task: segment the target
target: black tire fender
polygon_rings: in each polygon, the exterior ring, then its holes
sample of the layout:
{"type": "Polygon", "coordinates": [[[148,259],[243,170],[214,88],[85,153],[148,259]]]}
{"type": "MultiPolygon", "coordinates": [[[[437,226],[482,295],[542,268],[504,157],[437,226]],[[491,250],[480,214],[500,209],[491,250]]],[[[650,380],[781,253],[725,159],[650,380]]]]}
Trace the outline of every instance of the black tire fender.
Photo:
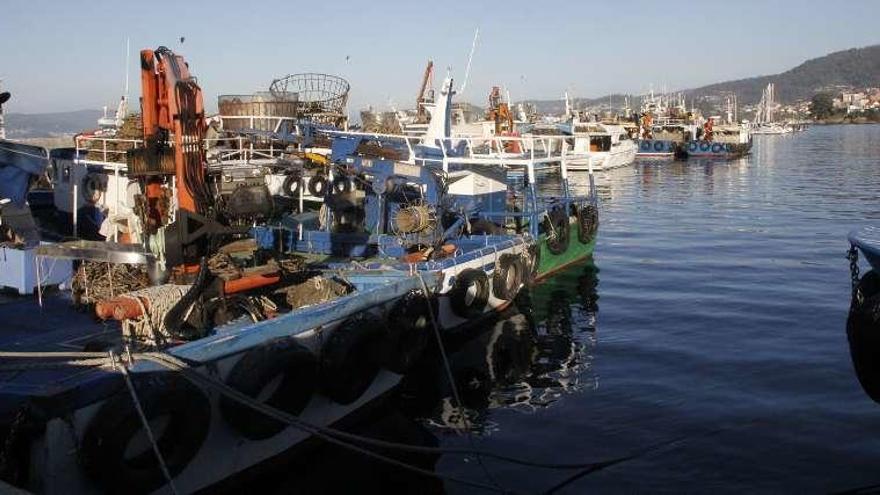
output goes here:
{"type": "MultiPolygon", "coordinates": [[[[272,341],[246,352],[232,368],[226,378],[226,384],[244,394],[255,399],[264,396],[267,388],[275,386],[261,402],[292,415],[297,415],[303,411],[314,394],[316,388],[317,370],[317,359],[311,351],[292,338],[284,338],[272,341]]],[[[252,440],[260,440],[272,437],[288,426],[228,397],[223,396],[220,401],[220,411],[223,418],[229,425],[245,437],[252,440]]]]}
{"type": "Polygon", "coordinates": [[[461,318],[469,319],[481,316],[488,302],[489,296],[489,282],[485,273],[479,270],[469,268],[462,271],[455,278],[452,289],[448,294],[452,311],[461,318]]]}
{"type": "Polygon", "coordinates": [[[598,229],[599,221],[598,210],[594,204],[587,204],[578,210],[577,221],[578,219],[578,240],[583,244],[588,244],[595,239],[595,235],[598,229]]]}
{"type": "MultiPolygon", "coordinates": [[[[134,437],[141,434],[142,422],[128,391],[124,389],[103,403],[87,427],[80,446],[79,455],[84,471],[105,490],[112,493],[148,493],[165,484],[165,478],[153,451],[149,446],[133,458],[127,459],[125,454],[129,444],[134,437]]],[[[178,475],[197,454],[208,434],[211,418],[211,404],[201,390],[183,378],[166,373],[132,374],[132,380],[145,417],[151,422],[167,415],[169,420],[161,431],[152,430],[171,477],[178,475]]]]}
{"type": "Polygon", "coordinates": [[[866,394],[874,401],[880,403],[880,275],[873,270],[866,273],[859,282],[856,289],[856,296],[851,305],[846,328],[851,357],[858,380],[866,394]]]}
{"type": "Polygon", "coordinates": [[[338,175],[334,177],[332,183],[333,191],[338,194],[350,192],[351,190],[351,182],[347,176],[342,175],[338,175]]]}
{"type": "Polygon", "coordinates": [[[292,174],[286,176],[282,185],[282,192],[288,197],[292,198],[296,198],[299,194],[300,189],[301,185],[301,177],[297,174],[292,174]]]}
{"type": "Polygon", "coordinates": [[[324,175],[318,174],[311,177],[308,182],[307,188],[310,194],[315,197],[324,197],[326,191],[327,185],[327,179],[324,175]]]}
{"type": "Polygon", "coordinates": [[[385,326],[380,351],[379,359],[386,368],[398,374],[402,374],[409,370],[418,359],[422,356],[430,341],[432,333],[431,311],[437,320],[437,301],[427,300],[420,291],[411,291],[393,304],[385,316],[385,326]]]}
{"type": "Polygon", "coordinates": [[[321,393],[340,404],[350,404],[356,401],[370,386],[380,370],[380,365],[376,357],[376,348],[380,343],[383,331],[381,320],[377,316],[363,314],[349,318],[335,329],[322,347],[319,369],[321,393]]]}
{"type": "Polygon", "coordinates": [[[540,254],[541,250],[539,244],[533,244],[526,250],[527,261],[526,263],[528,275],[527,283],[530,285],[536,281],[538,276],[538,271],[540,264],[540,254]]]}
{"type": "Polygon", "coordinates": [[[551,211],[545,219],[546,244],[549,251],[555,255],[559,255],[563,253],[568,249],[570,238],[570,224],[569,217],[563,209],[556,209],[551,211]]]}
{"type": "Polygon", "coordinates": [[[492,290],[494,295],[499,299],[509,301],[515,298],[526,278],[524,264],[520,256],[509,253],[504,253],[499,259],[493,275],[492,284],[492,290]]]}

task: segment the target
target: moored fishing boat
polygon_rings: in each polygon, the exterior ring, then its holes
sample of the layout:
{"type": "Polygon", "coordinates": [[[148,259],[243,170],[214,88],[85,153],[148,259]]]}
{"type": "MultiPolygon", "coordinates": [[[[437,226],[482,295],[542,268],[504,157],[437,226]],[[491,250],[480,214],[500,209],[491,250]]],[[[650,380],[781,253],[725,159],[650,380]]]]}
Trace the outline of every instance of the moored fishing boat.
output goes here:
{"type": "Polygon", "coordinates": [[[407,163],[438,168],[449,177],[449,193],[459,210],[469,212],[467,222],[472,232],[514,235],[528,234],[538,243],[530,257],[538,261],[530,263],[535,271],[535,279],[540,279],[567,265],[592,254],[599,222],[598,199],[589,158],[585,161],[587,195],[575,195],[570,184],[569,164],[585,158],[583,154],[573,152],[568,142],[571,138],[560,134],[480,137],[453,135],[451,121],[452,80],[447,78],[437,96],[428,130],[421,137],[353,132],[329,131],[332,135],[350,140],[350,149],[375,150],[391,153],[407,163]],[[559,178],[560,186],[556,193],[538,192],[538,179],[552,175],[559,178]],[[366,147],[366,142],[375,142],[376,146],[366,147]]]}
{"type": "Polygon", "coordinates": [[[876,402],[880,402],[880,228],[869,226],[850,232],[848,236],[850,247],[848,254],[852,287],[850,307],[846,327],[851,357],[859,381],[866,394],[876,402]],[[860,276],[859,253],[863,255],[871,269],[860,276]]]}
{"type": "Polygon", "coordinates": [[[41,248],[46,258],[84,260],[77,273],[77,301],[91,305],[101,320],[121,322],[118,331],[74,311],[68,293],[45,299],[40,318],[29,317],[29,301],[16,301],[0,307],[16,331],[3,334],[4,363],[0,366],[0,421],[3,444],[2,478],[43,493],[153,492],[169,489],[190,492],[209,486],[296,445],[389,391],[428,343],[431,326],[439,332],[506,307],[532,272],[530,236],[466,232],[467,218],[451,207],[441,168],[359,157],[338,137],[327,170],[329,180],[345,176],[351,189],[325,191],[323,211],[293,213],[270,225],[265,181],[223,190],[224,176],[208,174],[203,143],[205,126],[200,90],[182,58],[163,48],[141,53],[145,148],[127,150],[126,180],[138,187],[133,194],[139,243],[75,241],[41,248]],[[173,87],[179,98],[160,98],[173,87]]]}
{"type": "Polygon", "coordinates": [[[741,124],[714,125],[714,120],[710,118],[703,125],[702,132],[696,139],[692,139],[683,144],[683,149],[688,157],[715,158],[729,159],[742,157],[750,153],[753,142],[748,126],[741,124]]]}

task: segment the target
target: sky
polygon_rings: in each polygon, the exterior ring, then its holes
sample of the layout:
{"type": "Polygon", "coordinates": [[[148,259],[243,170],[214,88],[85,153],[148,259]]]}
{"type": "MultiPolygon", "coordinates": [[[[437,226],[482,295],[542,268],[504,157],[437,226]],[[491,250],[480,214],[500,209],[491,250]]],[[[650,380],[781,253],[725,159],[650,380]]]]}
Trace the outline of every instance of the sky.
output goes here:
{"type": "Polygon", "coordinates": [[[562,2],[546,0],[481,2],[476,0],[351,2],[339,0],[328,1],[222,0],[209,1],[0,0],[0,77],[13,98],[6,107],[7,112],[37,113],[114,107],[123,90],[126,71],[126,38],[132,43],[129,64],[132,102],[140,95],[138,50],[164,45],[184,56],[204,91],[208,110],[216,109],[217,94],[247,94],[267,89],[273,79],[292,73],[321,72],[343,76],[351,82],[350,109],[353,114],[366,106],[412,108],[427,59],[435,61],[437,87],[448,70],[460,88],[476,28],[480,31],[468,84],[458,99],[484,105],[491,85],[505,86],[514,101],[525,98],[557,99],[566,91],[575,96],[596,97],[612,93],[642,93],[650,88],[683,89],[726,80],[782,72],[808,59],[840,50],[880,43],[880,1],[753,1],[749,0],[562,2]]]}

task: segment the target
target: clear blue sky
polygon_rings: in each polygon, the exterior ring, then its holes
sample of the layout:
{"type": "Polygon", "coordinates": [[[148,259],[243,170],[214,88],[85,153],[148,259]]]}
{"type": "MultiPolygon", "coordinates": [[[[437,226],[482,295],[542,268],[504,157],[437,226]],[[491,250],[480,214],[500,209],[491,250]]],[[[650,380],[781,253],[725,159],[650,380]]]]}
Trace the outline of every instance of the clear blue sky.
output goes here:
{"type": "Polygon", "coordinates": [[[655,88],[685,88],[729,79],[781,72],[810,58],[843,49],[880,43],[880,2],[875,0],[819,1],[682,1],[551,2],[546,0],[487,2],[457,0],[430,2],[416,0],[385,2],[239,0],[175,1],[2,0],[0,7],[0,76],[15,96],[7,111],[18,112],[66,111],[115,104],[124,82],[124,39],[130,36],[132,48],[131,66],[133,102],[139,94],[138,50],[164,44],[184,55],[204,89],[209,109],[216,108],[217,94],[247,93],[266,88],[273,78],[290,73],[315,71],[342,75],[352,82],[351,108],[355,112],[368,104],[386,108],[390,97],[399,107],[411,107],[426,60],[433,58],[441,76],[449,66],[458,81],[462,80],[474,30],[479,25],[480,39],[464,99],[481,104],[493,83],[508,87],[513,98],[558,98],[566,89],[578,96],[599,96],[612,92],[642,92],[653,82],[655,88]]]}

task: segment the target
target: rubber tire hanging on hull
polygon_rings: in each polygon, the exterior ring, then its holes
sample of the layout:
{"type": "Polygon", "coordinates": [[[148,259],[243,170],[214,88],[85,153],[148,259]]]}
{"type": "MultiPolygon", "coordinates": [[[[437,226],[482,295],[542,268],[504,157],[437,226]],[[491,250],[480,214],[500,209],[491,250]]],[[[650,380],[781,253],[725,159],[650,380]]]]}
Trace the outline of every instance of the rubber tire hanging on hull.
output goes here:
{"type": "Polygon", "coordinates": [[[309,180],[307,188],[310,194],[315,197],[324,197],[328,184],[327,178],[321,174],[312,176],[309,180]]]}
{"type": "MultiPolygon", "coordinates": [[[[133,459],[126,459],[126,449],[133,438],[142,434],[142,423],[128,390],[124,390],[106,401],[92,418],[85,431],[79,452],[80,460],[87,475],[98,483],[108,493],[149,493],[167,483],[152,448],[148,446],[133,459]]],[[[131,378],[144,413],[148,422],[169,415],[168,422],[162,431],[152,430],[171,477],[178,475],[197,454],[207,436],[211,420],[211,406],[206,396],[186,379],[166,373],[133,374],[131,378]]]]}
{"type": "Polygon", "coordinates": [[[579,209],[577,217],[578,223],[578,239],[583,244],[588,244],[594,240],[599,224],[598,210],[594,204],[588,204],[579,209]]]}
{"type": "Polygon", "coordinates": [[[555,255],[561,255],[568,249],[570,238],[570,222],[568,214],[562,209],[557,209],[550,212],[545,221],[546,244],[549,251],[555,255]],[[551,238],[551,231],[555,234],[551,238]]]}
{"type": "MultiPolygon", "coordinates": [[[[316,390],[317,370],[317,360],[311,351],[291,338],[285,338],[270,342],[249,351],[233,366],[226,379],[226,384],[246,395],[275,408],[296,416],[303,411],[316,390]],[[259,400],[267,387],[273,385],[277,385],[268,397],[259,400]]],[[[252,440],[260,440],[272,437],[286,428],[287,425],[223,395],[220,401],[220,412],[225,421],[243,436],[252,440]]]]}
{"type": "Polygon", "coordinates": [[[337,403],[345,405],[355,402],[370,386],[380,370],[380,366],[376,358],[376,348],[380,341],[383,331],[381,320],[373,315],[359,315],[348,319],[335,329],[322,347],[320,365],[320,384],[322,393],[337,403]]]}
{"type": "Polygon", "coordinates": [[[474,269],[465,269],[455,277],[453,288],[448,294],[451,308],[453,312],[461,318],[470,319],[475,318],[483,314],[489,298],[489,281],[484,272],[474,269]],[[471,287],[473,287],[473,293],[469,295],[471,287]]]}
{"type": "Polygon", "coordinates": [[[525,279],[525,268],[521,257],[517,255],[509,253],[505,253],[499,259],[498,264],[493,275],[492,290],[496,298],[508,301],[513,300],[516,296],[525,279]]]}
{"type": "Polygon", "coordinates": [[[438,317],[436,301],[428,301],[420,291],[411,291],[399,300],[395,302],[386,315],[386,323],[383,337],[379,351],[379,359],[383,366],[393,372],[402,374],[409,370],[412,366],[423,354],[429,343],[431,335],[431,316],[429,311],[433,311],[435,319],[438,317]]]}
{"type": "Polygon", "coordinates": [[[858,283],[856,297],[852,303],[847,321],[847,334],[851,356],[858,380],[867,395],[876,402],[880,403],[880,275],[873,270],[866,273],[858,283]]]}
{"type": "Polygon", "coordinates": [[[529,276],[526,282],[530,285],[537,281],[540,262],[540,245],[534,244],[527,249],[527,260],[526,264],[529,276]]]}
{"type": "Polygon", "coordinates": [[[342,175],[338,175],[334,177],[332,184],[333,188],[333,192],[338,194],[347,193],[351,191],[351,182],[347,176],[342,175]]]}
{"type": "Polygon", "coordinates": [[[300,189],[301,185],[301,177],[296,174],[292,174],[285,177],[284,181],[282,184],[282,192],[288,197],[292,198],[296,198],[299,194],[300,189]]]}

